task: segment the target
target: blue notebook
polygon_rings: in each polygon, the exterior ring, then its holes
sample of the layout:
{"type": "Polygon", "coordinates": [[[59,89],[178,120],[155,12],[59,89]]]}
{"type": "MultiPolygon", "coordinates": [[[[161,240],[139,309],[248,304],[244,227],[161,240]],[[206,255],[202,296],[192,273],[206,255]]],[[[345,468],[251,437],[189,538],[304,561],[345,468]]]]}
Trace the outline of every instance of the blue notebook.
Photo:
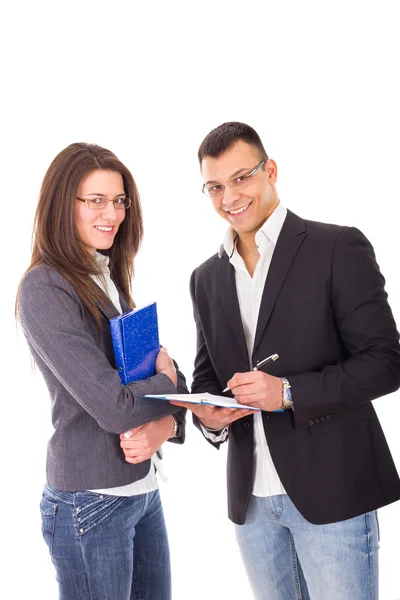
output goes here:
{"type": "Polygon", "coordinates": [[[156,303],[154,302],[148,305],[133,310],[118,316],[110,320],[116,367],[123,384],[150,377],[155,374],[155,362],[160,348],[159,339],[156,303]]]}

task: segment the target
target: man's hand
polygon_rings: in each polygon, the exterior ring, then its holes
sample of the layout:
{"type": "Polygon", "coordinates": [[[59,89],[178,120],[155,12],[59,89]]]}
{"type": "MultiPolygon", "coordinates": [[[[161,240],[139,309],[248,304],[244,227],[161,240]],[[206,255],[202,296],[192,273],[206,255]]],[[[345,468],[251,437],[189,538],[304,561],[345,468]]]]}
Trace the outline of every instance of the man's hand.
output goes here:
{"type": "Polygon", "coordinates": [[[238,402],[256,407],[268,411],[273,411],[282,407],[282,383],[280,378],[269,375],[260,371],[251,371],[244,373],[236,373],[227,384],[235,398],[238,402]]]}
{"type": "Polygon", "coordinates": [[[169,355],[165,348],[161,348],[157,356],[155,366],[156,373],[163,373],[167,375],[172,381],[176,388],[177,385],[177,379],[176,370],[172,360],[169,355]]]}
{"type": "Polygon", "coordinates": [[[170,415],[148,423],[140,427],[132,429],[120,435],[120,445],[125,455],[126,462],[136,464],[140,463],[152,457],[165,441],[169,439],[172,435],[174,427],[174,418],[170,415]]]}
{"type": "Polygon", "coordinates": [[[198,404],[179,402],[174,400],[169,403],[186,408],[194,413],[203,425],[211,429],[220,430],[234,421],[254,413],[256,411],[241,409],[236,409],[216,407],[202,404],[198,404]]]}

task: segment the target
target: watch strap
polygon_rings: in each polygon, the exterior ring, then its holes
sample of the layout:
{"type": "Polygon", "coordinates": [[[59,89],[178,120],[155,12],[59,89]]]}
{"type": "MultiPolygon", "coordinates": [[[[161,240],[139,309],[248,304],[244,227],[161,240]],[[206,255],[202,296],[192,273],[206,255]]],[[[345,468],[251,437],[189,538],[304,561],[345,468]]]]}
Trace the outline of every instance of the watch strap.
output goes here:
{"type": "Polygon", "coordinates": [[[289,409],[293,407],[293,403],[291,390],[291,386],[287,378],[285,377],[281,377],[282,387],[282,406],[281,408],[285,409],[289,409]]]}

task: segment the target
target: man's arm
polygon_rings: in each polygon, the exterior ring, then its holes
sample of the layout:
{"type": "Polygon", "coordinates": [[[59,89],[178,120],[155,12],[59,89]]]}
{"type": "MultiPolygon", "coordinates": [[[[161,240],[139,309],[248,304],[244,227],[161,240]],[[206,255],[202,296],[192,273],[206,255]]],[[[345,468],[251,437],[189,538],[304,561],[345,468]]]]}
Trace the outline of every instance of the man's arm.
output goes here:
{"type": "Polygon", "coordinates": [[[339,403],[352,407],[358,406],[395,391],[400,387],[400,357],[399,334],[389,305],[384,287],[385,282],[377,264],[372,246],[363,234],[354,227],[343,230],[337,241],[332,262],[331,289],[331,299],[338,331],[349,356],[346,361],[324,367],[321,372],[287,375],[291,385],[295,406],[319,407],[324,411],[324,404],[328,406],[339,403]]]}
{"type": "MultiPolygon", "coordinates": [[[[253,411],[223,408],[202,405],[175,403],[192,411],[194,424],[202,433],[207,441],[217,448],[228,439],[228,425],[238,419],[253,413],[253,411]]],[[[214,369],[210,358],[204,336],[199,312],[196,301],[195,284],[196,271],[194,271],[191,277],[190,284],[190,291],[193,305],[194,319],[196,324],[197,340],[197,351],[195,361],[195,366],[191,391],[193,393],[209,392],[217,395],[221,394],[222,388],[214,369]]]]}
{"type": "Polygon", "coordinates": [[[208,351],[203,332],[199,311],[197,306],[196,293],[196,270],[192,274],[190,282],[190,291],[193,308],[193,312],[196,328],[196,354],[194,367],[193,380],[191,388],[192,393],[208,392],[217,395],[221,394],[223,388],[220,383],[213,367],[208,351]]]}
{"type": "MultiPolygon", "coordinates": [[[[372,246],[363,234],[355,228],[345,228],[338,236],[332,258],[331,281],[331,300],[336,326],[348,358],[335,364],[327,365],[319,371],[296,374],[285,374],[291,386],[295,419],[302,420],[304,408],[307,415],[312,409],[318,414],[357,407],[370,402],[376,398],[396,391],[400,385],[400,355],[399,336],[384,288],[384,279],[376,262],[372,246]]],[[[282,385],[279,379],[263,373],[249,373],[234,376],[229,384],[238,401],[272,411],[281,403],[282,385]]]]}

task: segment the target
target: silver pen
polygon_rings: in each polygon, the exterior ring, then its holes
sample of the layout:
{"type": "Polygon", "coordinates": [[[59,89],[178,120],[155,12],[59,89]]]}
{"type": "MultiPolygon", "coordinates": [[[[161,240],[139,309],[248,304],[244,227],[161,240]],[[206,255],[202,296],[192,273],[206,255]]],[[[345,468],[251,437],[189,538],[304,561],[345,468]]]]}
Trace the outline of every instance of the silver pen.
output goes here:
{"type": "MultiPolygon", "coordinates": [[[[279,358],[279,354],[274,354],[258,362],[254,368],[251,370],[255,371],[259,370],[263,367],[275,361],[279,358]]],[[[230,388],[226,387],[223,391],[222,393],[226,392],[230,390],[230,388]]]]}

